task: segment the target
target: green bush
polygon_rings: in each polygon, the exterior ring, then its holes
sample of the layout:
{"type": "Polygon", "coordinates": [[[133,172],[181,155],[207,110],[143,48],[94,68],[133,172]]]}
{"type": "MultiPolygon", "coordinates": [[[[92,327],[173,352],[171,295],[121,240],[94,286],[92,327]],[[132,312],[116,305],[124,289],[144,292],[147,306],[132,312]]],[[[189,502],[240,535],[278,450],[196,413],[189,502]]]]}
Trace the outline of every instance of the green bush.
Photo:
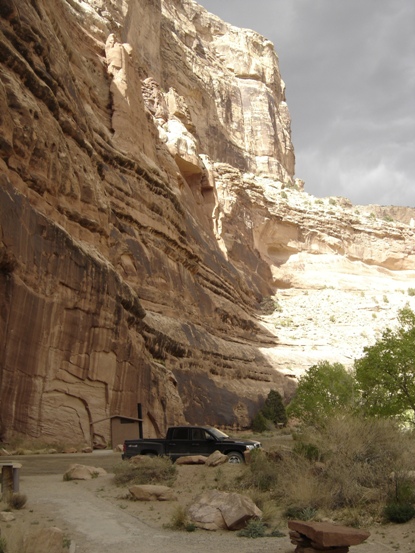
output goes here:
{"type": "Polygon", "coordinates": [[[318,511],[314,507],[306,506],[308,507],[294,506],[290,506],[284,511],[284,516],[289,519],[294,519],[298,520],[307,521],[313,519],[318,511]]]}
{"type": "Polygon", "coordinates": [[[403,523],[407,522],[412,519],[415,515],[415,507],[409,503],[404,503],[394,502],[386,505],[384,511],[384,515],[386,519],[390,522],[399,523],[403,523]]]}
{"type": "Polygon", "coordinates": [[[320,461],[322,458],[322,454],[319,448],[314,444],[301,441],[297,441],[294,445],[293,451],[299,455],[304,457],[310,461],[320,461]]]}
{"type": "Polygon", "coordinates": [[[176,478],[177,472],[176,467],[168,457],[143,457],[138,464],[124,461],[114,466],[114,483],[119,486],[138,484],[154,484],[161,483],[167,485],[171,485],[176,478]]]}
{"type": "Polygon", "coordinates": [[[267,491],[271,490],[276,486],[278,479],[278,463],[270,458],[262,451],[254,450],[251,456],[251,461],[247,469],[240,479],[240,481],[243,487],[251,488],[262,491],[267,491]]]}
{"type": "Polygon", "coordinates": [[[270,430],[273,425],[273,423],[267,419],[265,417],[262,412],[263,411],[259,411],[252,421],[252,429],[254,432],[261,433],[265,432],[270,430]]]}
{"type": "Polygon", "coordinates": [[[239,531],[237,535],[240,537],[257,538],[266,536],[266,527],[264,523],[260,520],[251,519],[247,524],[246,527],[239,531]]]}

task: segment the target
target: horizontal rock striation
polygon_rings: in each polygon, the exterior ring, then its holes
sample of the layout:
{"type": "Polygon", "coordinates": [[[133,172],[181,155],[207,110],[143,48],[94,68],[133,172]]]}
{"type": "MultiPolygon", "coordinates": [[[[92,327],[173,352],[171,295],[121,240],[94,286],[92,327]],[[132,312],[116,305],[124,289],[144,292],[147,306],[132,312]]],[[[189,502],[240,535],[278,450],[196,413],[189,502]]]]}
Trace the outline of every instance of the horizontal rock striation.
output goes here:
{"type": "MultiPolygon", "coordinates": [[[[288,398],[295,387],[281,349],[281,333],[262,316],[261,305],[278,290],[320,289],[323,265],[327,282],[346,282],[349,275],[381,278],[382,284],[411,279],[414,271],[414,210],[360,209],[359,214],[344,199],[317,201],[303,192],[302,182],[294,179],[294,153],[290,135],[290,119],[273,44],[252,31],[235,29],[207,12],[191,0],[19,0],[3,0],[0,10],[0,438],[7,439],[16,434],[50,441],[109,443],[111,416],[137,417],[137,404],[141,402],[146,436],[162,435],[167,425],[184,422],[247,427],[270,388],[275,388],[288,398]]],[[[303,370],[309,359],[296,354],[295,364],[303,370]]]]}

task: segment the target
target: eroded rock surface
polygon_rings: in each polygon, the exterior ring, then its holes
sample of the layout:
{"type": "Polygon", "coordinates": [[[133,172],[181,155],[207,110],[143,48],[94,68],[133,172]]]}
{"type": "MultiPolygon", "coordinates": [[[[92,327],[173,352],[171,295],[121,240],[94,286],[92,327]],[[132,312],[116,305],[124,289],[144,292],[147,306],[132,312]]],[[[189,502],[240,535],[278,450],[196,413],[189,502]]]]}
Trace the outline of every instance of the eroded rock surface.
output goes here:
{"type": "MultiPolygon", "coordinates": [[[[0,14],[0,383],[1,438],[15,433],[52,442],[58,439],[75,443],[109,443],[109,416],[137,417],[137,402],[142,404],[146,436],[161,436],[167,425],[184,422],[246,427],[272,387],[288,397],[294,389],[293,377],[319,355],[336,355],[337,345],[326,335],[324,348],[313,351],[314,337],[300,346],[260,310],[265,300],[283,290],[304,298],[304,290],[317,291],[331,287],[339,292],[392,289],[406,291],[415,274],[414,211],[374,207],[356,208],[344,199],[316,200],[303,191],[304,182],[294,178],[294,153],[290,135],[290,119],[276,54],[271,43],[253,31],[235,29],[189,0],[178,2],[166,0],[108,2],[104,0],[6,0],[0,14]]],[[[389,309],[390,320],[396,315],[395,302],[389,309]]],[[[358,329],[361,317],[349,323],[358,329]]]]}

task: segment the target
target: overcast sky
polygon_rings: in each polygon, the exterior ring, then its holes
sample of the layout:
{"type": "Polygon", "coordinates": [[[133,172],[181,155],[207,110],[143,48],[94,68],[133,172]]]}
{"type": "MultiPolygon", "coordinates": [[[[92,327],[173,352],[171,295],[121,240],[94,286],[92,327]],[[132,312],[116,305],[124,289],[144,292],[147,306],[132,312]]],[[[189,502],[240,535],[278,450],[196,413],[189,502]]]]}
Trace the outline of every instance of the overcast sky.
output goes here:
{"type": "Polygon", "coordinates": [[[271,40],[279,57],[282,77],[286,84],[286,96],[292,119],[292,138],[296,154],[296,177],[305,180],[305,190],[316,196],[345,196],[355,204],[401,205],[415,207],[415,0],[199,0],[201,5],[234,26],[253,29],[271,40]]]}

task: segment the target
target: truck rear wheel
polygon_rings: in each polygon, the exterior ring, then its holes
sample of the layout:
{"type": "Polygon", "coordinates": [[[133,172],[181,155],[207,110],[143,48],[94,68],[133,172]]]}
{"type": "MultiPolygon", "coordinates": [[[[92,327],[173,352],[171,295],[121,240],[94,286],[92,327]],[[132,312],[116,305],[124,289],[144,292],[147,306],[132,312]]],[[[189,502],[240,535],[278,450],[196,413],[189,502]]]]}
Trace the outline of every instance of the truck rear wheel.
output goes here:
{"type": "Polygon", "coordinates": [[[243,463],[244,461],[244,457],[240,452],[236,452],[235,450],[235,452],[231,452],[227,454],[228,458],[228,463],[237,464],[243,463]]]}

